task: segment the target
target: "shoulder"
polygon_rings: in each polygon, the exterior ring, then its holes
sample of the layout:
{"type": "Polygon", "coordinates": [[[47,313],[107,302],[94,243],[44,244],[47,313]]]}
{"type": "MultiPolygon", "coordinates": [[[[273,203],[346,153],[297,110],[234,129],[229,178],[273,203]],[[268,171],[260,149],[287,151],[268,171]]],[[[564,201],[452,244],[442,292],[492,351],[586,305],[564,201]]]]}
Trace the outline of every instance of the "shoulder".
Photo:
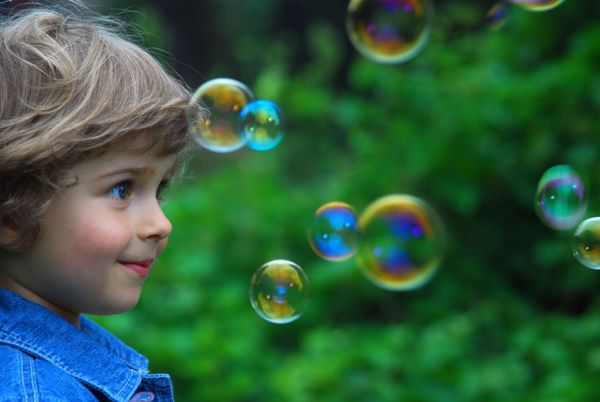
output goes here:
{"type": "Polygon", "coordinates": [[[86,401],[98,401],[93,393],[71,376],[52,364],[34,357],[20,350],[7,345],[0,344],[0,385],[0,402],[42,401],[47,402],[86,401]]]}

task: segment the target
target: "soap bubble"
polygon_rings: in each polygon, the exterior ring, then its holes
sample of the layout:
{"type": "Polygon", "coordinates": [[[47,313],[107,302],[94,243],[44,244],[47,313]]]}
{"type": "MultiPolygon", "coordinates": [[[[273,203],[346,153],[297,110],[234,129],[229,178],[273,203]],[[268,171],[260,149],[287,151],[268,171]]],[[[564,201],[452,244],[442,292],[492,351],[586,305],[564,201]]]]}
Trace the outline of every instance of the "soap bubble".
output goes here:
{"type": "Polygon", "coordinates": [[[518,5],[527,10],[532,11],[546,11],[555,8],[565,1],[563,0],[509,0],[513,3],[518,5]]]}
{"type": "Polygon", "coordinates": [[[286,260],[281,259],[268,262],[258,269],[251,278],[249,289],[249,296],[252,307],[259,316],[269,322],[280,324],[292,322],[299,318],[308,307],[310,300],[311,288],[309,280],[302,268],[293,262],[286,260]]]}
{"type": "Polygon", "coordinates": [[[239,130],[248,147],[255,150],[263,151],[272,149],[279,144],[282,139],[284,134],[283,117],[280,107],[274,102],[266,100],[256,100],[247,104],[242,110],[240,114],[240,121],[239,130]]]}
{"type": "Polygon", "coordinates": [[[309,243],[314,252],[324,259],[332,261],[340,261],[350,258],[356,251],[358,242],[357,217],[353,208],[348,204],[341,202],[331,202],[322,206],[316,211],[314,220],[309,230],[309,243]]]}
{"type": "Polygon", "coordinates": [[[486,15],[486,20],[489,28],[493,30],[498,30],[505,24],[508,13],[508,4],[504,2],[500,2],[493,5],[490,9],[486,15]]]}
{"type": "Polygon", "coordinates": [[[574,233],[573,246],[573,253],[576,259],[584,266],[595,270],[600,270],[600,217],[593,217],[585,220],[578,225],[574,233]]]}
{"type": "Polygon", "coordinates": [[[433,10],[430,0],[351,0],[348,6],[346,21],[346,26],[351,42],[358,51],[366,57],[376,62],[385,63],[400,63],[410,59],[417,55],[426,44],[431,29],[433,10]]]}
{"type": "Polygon", "coordinates": [[[227,78],[218,78],[209,81],[200,86],[192,95],[187,108],[188,125],[197,143],[209,151],[223,153],[235,151],[243,147],[245,142],[238,130],[238,123],[241,110],[254,99],[254,95],[246,85],[238,81],[227,78]]]}
{"type": "Polygon", "coordinates": [[[535,209],[541,221],[552,229],[561,230],[571,229],[579,223],[585,213],[587,205],[583,182],[578,174],[571,166],[562,164],[554,166],[548,169],[542,176],[538,184],[535,202],[535,209]]]}
{"type": "Polygon", "coordinates": [[[441,221],[433,209],[422,200],[414,196],[397,194],[383,197],[370,204],[359,217],[359,232],[360,238],[357,255],[357,262],[364,275],[376,285],[384,289],[398,291],[414,289],[423,285],[435,274],[442,260],[445,247],[445,234],[441,221]]]}

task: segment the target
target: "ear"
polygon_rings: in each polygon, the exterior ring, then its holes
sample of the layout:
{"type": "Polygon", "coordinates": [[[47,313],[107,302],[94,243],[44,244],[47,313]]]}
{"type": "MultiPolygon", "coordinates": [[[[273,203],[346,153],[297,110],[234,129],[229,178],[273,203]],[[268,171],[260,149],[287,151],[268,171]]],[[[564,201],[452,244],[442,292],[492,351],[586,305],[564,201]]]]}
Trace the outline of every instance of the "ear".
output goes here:
{"type": "Polygon", "coordinates": [[[5,221],[0,223],[0,246],[5,246],[13,244],[19,238],[20,232],[16,225],[10,223],[5,221]]]}

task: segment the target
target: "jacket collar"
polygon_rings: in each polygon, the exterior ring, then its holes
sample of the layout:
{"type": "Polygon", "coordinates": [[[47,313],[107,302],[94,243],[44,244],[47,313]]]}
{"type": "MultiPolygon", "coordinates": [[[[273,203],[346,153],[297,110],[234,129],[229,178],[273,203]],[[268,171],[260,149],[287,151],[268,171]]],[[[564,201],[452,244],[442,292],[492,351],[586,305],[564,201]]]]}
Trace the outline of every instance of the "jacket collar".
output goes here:
{"type": "Polygon", "coordinates": [[[122,400],[132,394],[142,382],[142,375],[147,373],[148,360],[127,346],[115,337],[84,316],[81,317],[81,330],[49,310],[14,293],[0,288],[0,344],[8,344],[40,359],[48,361],[86,385],[102,392],[114,400],[122,400]]]}

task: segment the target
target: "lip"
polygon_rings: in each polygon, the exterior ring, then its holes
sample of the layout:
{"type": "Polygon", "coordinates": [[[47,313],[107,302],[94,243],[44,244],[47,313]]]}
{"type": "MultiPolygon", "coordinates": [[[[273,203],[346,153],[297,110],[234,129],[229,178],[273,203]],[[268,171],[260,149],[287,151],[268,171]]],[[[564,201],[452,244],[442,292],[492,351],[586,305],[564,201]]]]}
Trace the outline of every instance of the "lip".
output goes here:
{"type": "Polygon", "coordinates": [[[148,259],[150,260],[132,261],[120,261],[119,263],[142,278],[146,278],[149,274],[154,260],[148,259]]]}

